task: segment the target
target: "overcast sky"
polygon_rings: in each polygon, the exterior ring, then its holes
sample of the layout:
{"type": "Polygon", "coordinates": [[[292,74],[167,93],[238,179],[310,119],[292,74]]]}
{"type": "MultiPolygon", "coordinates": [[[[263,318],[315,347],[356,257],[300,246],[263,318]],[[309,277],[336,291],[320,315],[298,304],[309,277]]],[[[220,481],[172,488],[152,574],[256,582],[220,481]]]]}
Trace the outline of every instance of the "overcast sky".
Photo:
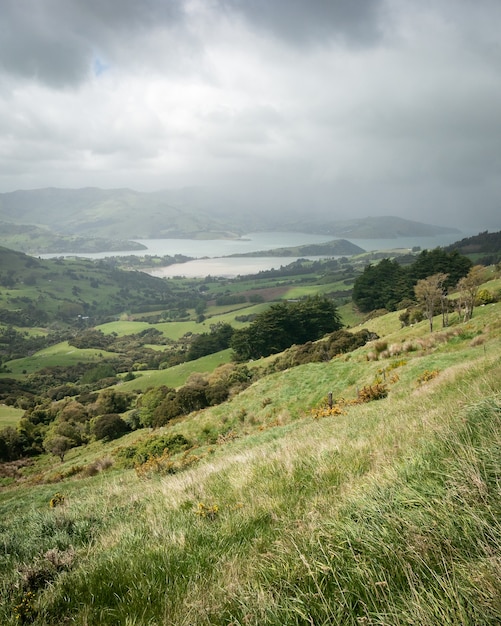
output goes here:
{"type": "Polygon", "coordinates": [[[43,187],[129,187],[142,191],[195,186],[222,193],[236,208],[314,212],[327,209],[333,217],[390,215],[471,229],[501,230],[501,0],[0,0],[0,192],[43,187]]]}

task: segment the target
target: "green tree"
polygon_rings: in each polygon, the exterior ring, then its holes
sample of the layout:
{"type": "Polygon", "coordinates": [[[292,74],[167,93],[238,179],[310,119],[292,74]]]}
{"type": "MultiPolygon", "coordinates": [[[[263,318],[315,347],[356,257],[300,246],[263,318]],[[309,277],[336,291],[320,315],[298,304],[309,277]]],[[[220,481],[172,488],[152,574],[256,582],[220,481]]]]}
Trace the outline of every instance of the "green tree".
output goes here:
{"type": "Polygon", "coordinates": [[[92,430],[97,440],[112,440],[120,437],[129,431],[129,427],[126,422],[122,419],[120,415],[113,413],[115,414],[106,414],[98,417],[94,422],[92,430]]]}
{"type": "Polygon", "coordinates": [[[235,359],[240,361],[257,358],[280,352],[293,345],[316,340],[328,333],[341,328],[342,324],[335,303],[330,299],[319,296],[314,296],[295,302],[281,302],[274,304],[268,309],[257,316],[248,327],[234,332],[231,343],[235,359]]]}
{"type": "Polygon", "coordinates": [[[134,395],[130,393],[117,391],[114,389],[106,389],[101,391],[98,398],[97,403],[98,412],[102,414],[122,413],[130,408],[134,395]]]}
{"type": "Polygon", "coordinates": [[[383,259],[376,265],[367,265],[363,272],[356,280],[354,284],[352,300],[361,312],[367,313],[373,310],[380,309],[395,310],[400,302],[412,294],[408,272],[394,260],[383,259]]]}
{"type": "Polygon", "coordinates": [[[155,417],[155,410],[161,405],[164,400],[171,392],[175,392],[175,390],[171,389],[164,385],[161,386],[147,389],[138,400],[137,404],[139,415],[140,424],[144,427],[152,427],[156,426],[155,417]]]}
{"type": "Polygon", "coordinates": [[[444,285],[446,288],[455,286],[460,279],[468,273],[472,265],[471,260],[462,255],[456,250],[448,252],[441,248],[436,248],[430,251],[424,249],[416,258],[415,262],[407,269],[413,284],[420,280],[439,273],[443,273],[447,274],[447,279],[444,285]]]}
{"type": "Polygon", "coordinates": [[[72,440],[65,436],[59,435],[54,435],[45,440],[44,441],[44,447],[46,451],[60,458],[61,462],[63,461],[66,454],[73,446],[72,440]]]}

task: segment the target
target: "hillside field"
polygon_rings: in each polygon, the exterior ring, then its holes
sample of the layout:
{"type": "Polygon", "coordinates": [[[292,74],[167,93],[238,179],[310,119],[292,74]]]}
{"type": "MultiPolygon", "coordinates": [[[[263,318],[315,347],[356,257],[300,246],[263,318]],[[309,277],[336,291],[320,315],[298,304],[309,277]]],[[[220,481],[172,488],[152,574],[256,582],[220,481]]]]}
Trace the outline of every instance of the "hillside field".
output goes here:
{"type": "Polygon", "coordinates": [[[465,325],[452,313],[449,328],[441,328],[438,316],[432,334],[426,321],[401,329],[398,311],[366,321],[362,325],[380,336],[376,341],[324,363],[310,363],[257,379],[250,387],[220,405],[179,418],[158,430],[141,429],[109,443],[99,441],[69,451],[62,463],[46,455],[20,469],[17,480],[5,479],[1,494],[0,623],[154,626],[167,625],[331,625],[493,625],[501,622],[501,302],[475,308],[473,318],[465,325]],[[126,460],[161,437],[170,442],[162,453],[131,465],[126,460]],[[329,391],[333,397],[332,410],[326,404],[329,391]]]}

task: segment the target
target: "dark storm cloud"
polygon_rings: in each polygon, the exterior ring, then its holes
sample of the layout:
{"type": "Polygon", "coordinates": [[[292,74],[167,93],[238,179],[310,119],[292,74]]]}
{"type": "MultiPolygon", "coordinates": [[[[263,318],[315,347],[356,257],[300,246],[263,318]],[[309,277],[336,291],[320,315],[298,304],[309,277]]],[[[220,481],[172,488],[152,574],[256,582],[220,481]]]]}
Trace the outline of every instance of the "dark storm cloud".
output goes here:
{"type": "Polygon", "coordinates": [[[121,47],[124,41],[132,42],[135,38],[160,25],[171,28],[181,23],[184,16],[182,2],[154,0],[121,0],[116,2],[108,0],[3,0],[1,8],[0,31],[0,67],[5,72],[28,79],[34,79],[55,87],[74,85],[85,80],[97,56],[113,57],[118,41],[121,47]]]}
{"type": "Polygon", "coordinates": [[[0,0],[0,190],[50,186],[129,186],[144,190],[187,186],[213,190],[207,204],[241,210],[284,212],[324,211],[331,215],[393,214],[436,223],[479,223],[479,227],[501,227],[501,43],[501,0],[207,0],[0,0]]]}
{"type": "Polygon", "coordinates": [[[306,43],[318,43],[326,39],[335,38],[349,44],[364,45],[373,43],[381,35],[381,12],[383,4],[382,0],[225,0],[221,0],[222,6],[228,10],[240,13],[259,28],[267,30],[295,45],[306,43]]]}

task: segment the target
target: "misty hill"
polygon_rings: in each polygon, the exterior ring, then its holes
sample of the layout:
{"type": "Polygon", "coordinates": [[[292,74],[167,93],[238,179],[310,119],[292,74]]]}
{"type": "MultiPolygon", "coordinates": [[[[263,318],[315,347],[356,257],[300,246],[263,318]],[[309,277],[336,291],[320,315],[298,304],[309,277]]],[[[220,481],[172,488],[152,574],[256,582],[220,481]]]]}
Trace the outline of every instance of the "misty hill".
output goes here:
{"type": "Polygon", "coordinates": [[[465,255],[475,255],[476,260],[480,261],[484,264],[492,264],[501,261],[501,231],[490,233],[486,231],[474,236],[465,238],[446,247],[446,251],[451,251],[456,250],[465,255]]]}
{"type": "Polygon", "coordinates": [[[206,214],[197,207],[188,207],[182,193],[159,192],[151,193],[142,193],[127,189],[104,190],[96,188],[68,189],[49,188],[0,194],[0,220],[17,224],[33,224],[47,227],[59,233],[94,237],[117,238],[145,238],[184,237],[212,231],[218,236],[228,236],[224,223],[206,214]]]}
{"type": "Polygon", "coordinates": [[[310,217],[304,220],[292,222],[283,226],[288,230],[311,233],[321,233],[352,239],[389,239],[405,237],[431,237],[443,234],[460,232],[457,228],[437,226],[414,221],[392,216],[377,216],[347,220],[320,221],[310,217]]]}
{"type": "Polygon", "coordinates": [[[147,250],[146,246],[138,242],[112,238],[94,237],[59,234],[51,230],[46,226],[41,227],[29,224],[17,224],[5,222],[0,222],[0,244],[12,249],[31,254],[58,253],[82,253],[130,251],[147,250]]]}
{"type": "MultiPolygon", "coordinates": [[[[282,213],[238,212],[228,202],[219,204],[215,196],[196,189],[167,190],[147,193],[126,189],[105,190],[97,188],[69,189],[48,188],[0,194],[0,220],[12,224],[45,227],[61,235],[118,239],[163,238],[224,238],[237,236],[253,230],[276,230],[328,234],[340,238],[387,238],[429,236],[458,231],[452,228],[440,227],[390,216],[348,220],[341,221],[324,217],[318,218],[308,210],[308,218],[285,219],[282,213]]],[[[0,239],[3,245],[10,243],[0,239]]]]}
{"type": "Polygon", "coordinates": [[[250,252],[250,253],[230,255],[230,256],[247,257],[260,257],[267,256],[272,257],[317,256],[350,256],[365,253],[364,249],[346,240],[341,239],[319,244],[310,244],[285,248],[278,248],[265,251],[250,252]]]}

